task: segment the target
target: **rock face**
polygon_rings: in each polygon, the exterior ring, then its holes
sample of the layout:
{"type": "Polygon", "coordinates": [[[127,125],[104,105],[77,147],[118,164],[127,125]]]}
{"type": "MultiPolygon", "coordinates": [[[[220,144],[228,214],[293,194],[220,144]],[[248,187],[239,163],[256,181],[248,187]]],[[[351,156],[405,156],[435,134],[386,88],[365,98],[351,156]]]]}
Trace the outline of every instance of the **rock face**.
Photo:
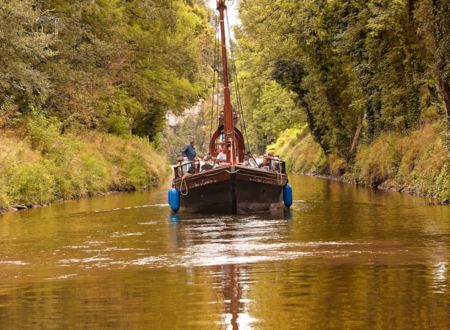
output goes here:
{"type": "Polygon", "coordinates": [[[200,99],[197,104],[187,109],[186,108],[182,115],[175,115],[175,114],[171,112],[167,112],[166,117],[167,126],[173,129],[174,129],[179,126],[185,122],[187,118],[192,117],[199,115],[202,110],[202,108],[204,105],[204,99],[200,99]]]}

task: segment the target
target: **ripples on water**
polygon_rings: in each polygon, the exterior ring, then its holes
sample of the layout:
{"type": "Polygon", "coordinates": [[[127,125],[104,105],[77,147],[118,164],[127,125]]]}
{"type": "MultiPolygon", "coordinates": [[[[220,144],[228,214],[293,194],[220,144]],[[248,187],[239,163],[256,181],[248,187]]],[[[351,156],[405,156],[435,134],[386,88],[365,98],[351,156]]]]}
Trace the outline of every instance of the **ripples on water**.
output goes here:
{"type": "Polygon", "coordinates": [[[165,189],[157,192],[116,195],[60,204],[46,208],[10,214],[0,218],[0,274],[3,280],[0,286],[0,328],[34,327],[61,328],[76,325],[89,328],[242,328],[272,329],[301,328],[450,328],[448,281],[448,267],[450,240],[450,208],[426,205],[424,200],[398,194],[384,193],[317,179],[293,176],[292,181],[296,199],[290,213],[242,216],[182,214],[172,217],[165,202],[165,189]]]}

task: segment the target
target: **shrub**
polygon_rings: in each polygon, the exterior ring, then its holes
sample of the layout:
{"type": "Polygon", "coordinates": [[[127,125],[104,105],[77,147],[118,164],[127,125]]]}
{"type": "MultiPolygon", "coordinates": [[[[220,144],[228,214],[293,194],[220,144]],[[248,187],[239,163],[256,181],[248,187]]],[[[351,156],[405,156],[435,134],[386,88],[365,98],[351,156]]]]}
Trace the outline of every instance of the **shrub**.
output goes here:
{"type": "Polygon", "coordinates": [[[125,138],[104,133],[82,131],[63,134],[59,133],[59,124],[37,115],[29,119],[28,125],[29,131],[25,138],[20,138],[11,133],[9,135],[4,133],[0,140],[0,208],[18,203],[29,204],[48,202],[61,198],[69,199],[111,190],[123,190],[132,187],[139,189],[153,186],[168,174],[168,168],[166,159],[157,153],[145,139],[132,137],[125,138]]]}
{"type": "Polygon", "coordinates": [[[336,176],[343,176],[347,179],[369,185],[377,186],[384,182],[389,182],[389,185],[399,190],[405,189],[424,195],[434,196],[446,200],[450,198],[450,174],[448,149],[445,144],[449,137],[445,123],[434,123],[425,126],[412,132],[408,135],[402,135],[394,133],[382,133],[373,143],[360,145],[353,164],[348,164],[341,158],[333,153],[326,157],[318,144],[314,142],[306,127],[299,130],[288,130],[282,134],[277,142],[270,146],[271,150],[279,153],[287,161],[289,171],[320,174],[327,173],[336,176]]]}
{"type": "Polygon", "coordinates": [[[398,171],[400,164],[402,155],[401,148],[402,148],[401,139],[399,135],[391,133],[385,133],[379,137],[370,145],[362,145],[357,154],[353,168],[353,170],[359,181],[371,185],[377,185],[386,180],[393,177],[398,171]]]}
{"type": "Polygon", "coordinates": [[[31,204],[55,200],[54,192],[55,182],[48,169],[53,165],[46,160],[42,160],[37,162],[17,165],[15,167],[8,186],[8,198],[11,202],[23,204],[31,204]]]}
{"type": "Polygon", "coordinates": [[[27,128],[28,130],[28,137],[31,144],[31,148],[35,150],[40,150],[44,154],[52,151],[57,145],[60,140],[60,134],[62,123],[58,122],[57,119],[49,117],[44,116],[42,113],[38,113],[37,110],[33,110],[31,114],[28,118],[27,128]]]}

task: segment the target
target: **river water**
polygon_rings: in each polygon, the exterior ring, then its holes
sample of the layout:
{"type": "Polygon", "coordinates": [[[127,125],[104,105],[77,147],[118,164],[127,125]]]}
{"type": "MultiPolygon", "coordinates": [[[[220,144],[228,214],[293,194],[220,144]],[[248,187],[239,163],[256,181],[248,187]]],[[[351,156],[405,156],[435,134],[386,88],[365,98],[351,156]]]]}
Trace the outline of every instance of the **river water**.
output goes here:
{"type": "Polygon", "coordinates": [[[55,204],[49,207],[8,214],[0,217],[0,329],[30,328],[59,329],[75,328],[178,329],[388,329],[450,329],[449,259],[450,251],[450,207],[430,205],[423,199],[391,192],[382,192],[315,178],[290,175],[295,201],[290,214],[238,216],[224,215],[189,215],[171,216],[166,201],[166,188],[151,192],[112,195],[55,204]]]}

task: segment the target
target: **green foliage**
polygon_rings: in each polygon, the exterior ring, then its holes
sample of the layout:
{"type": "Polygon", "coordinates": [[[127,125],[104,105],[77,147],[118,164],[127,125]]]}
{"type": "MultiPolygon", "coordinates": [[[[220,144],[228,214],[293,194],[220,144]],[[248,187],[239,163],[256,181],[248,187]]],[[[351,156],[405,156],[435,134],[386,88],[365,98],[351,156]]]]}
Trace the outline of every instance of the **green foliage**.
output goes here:
{"type": "Polygon", "coordinates": [[[36,150],[36,149],[40,150],[44,154],[50,152],[57,147],[58,142],[62,125],[56,118],[52,117],[47,117],[42,113],[38,112],[38,110],[34,109],[28,119],[27,125],[28,133],[32,149],[36,150]]]}
{"type": "MultiPolygon", "coordinates": [[[[407,133],[430,119],[429,113],[438,113],[437,120],[445,120],[445,99],[449,112],[450,98],[448,60],[450,45],[449,31],[450,26],[448,1],[406,0],[299,1],[243,0],[239,3],[242,25],[237,31],[240,60],[244,73],[240,78],[244,82],[254,80],[243,92],[252,117],[257,119],[258,123],[264,123],[268,107],[259,107],[260,102],[264,103],[264,88],[272,78],[293,94],[297,107],[304,113],[305,117],[293,117],[289,127],[307,122],[314,139],[327,155],[335,154],[349,162],[353,160],[356,149],[351,147],[354,140],[369,143],[385,131],[407,133]]],[[[272,103],[269,107],[276,108],[281,99],[272,96],[272,103]]],[[[277,116],[272,116],[269,124],[275,124],[277,116]]],[[[265,131],[263,124],[256,128],[265,131]]],[[[257,138],[265,142],[265,135],[257,138]]],[[[279,135],[275,127],[274,134],[279,135]]]]}
{"type": "Polygon", "coordinates": [[[206,92],[213,36],[209,22],[209,12],[203,1],[163,0],[34,1],[30,0],[0,1],[0,128],[12,130],[0,140],[0,207],[16,203],[37,203],[62,198],[73,198],[112,189],[138,189],[152,186],[166,175],[165,159],[157,154],[148,140],[155,141],[162,131],[167,110],[178,113],[196,102],[206,92]],[[132,135],[144,136],[144,140],[132,135]]]}
{"type": "Polygon", "coordinates": [[[179,112],[197,101],[207,88],[209,57],[212,38],[208,10],[202,1],[162,0],[126,1],[88,1],[74,2],[58,0],[43,1],[11,0],[0,4],[0,107],[0,125],[7,126],[14,119],[10,112],[24,113],[36,104],[46,110],[46,116],[54,117],[63,122],[63,130],[72,127],[94,129],[110,132],[117,135],[126,136],[132,132],[152,139],[162,130],[165,114],[168,110],[179,112]]]}
{"type": "Polygon", "coordinates": [[[42,23],[46,18],[45,13],[35,8],[34,1],[29,0],[1,1],[0,6],[0,59],[0,106],[13,100],[26,110],[29,103],[42,103],[50,92],[51,87],[48,75],[42,68],[42,63],[53,57],[57,53],[52,48],[55,44],[55,35],[47,33],[42,30],[42,23]]]}
{"type": "Polygon", "coordinates": [[[127,91],[119,86],[115,91],[114,96],[108,101],[105,117],[105,125],[109,133],[115,134],[121,136],[130,136],[133,124],[141,114],[145,113],[145,109],[143,107],[137,100],[137,99],[129,95],[127,91]]]}
{"type": "Polygon", "coordinates": [[[124,138],[102,133],[87,133],[81,131],[62,135],[57,131],[62,125],[53,119],[48,119],[44,115],[35,113],[29,120],[29,134],[25,137],[20,139],[8,134],[2,136],[0,141],[0,208],[15,204],[32,204],[52,201],[59,199],[69,199],[112,190],[138,189],[152,187],[167,175],[166,160],[157,154],[146,139],[132,137],[124,138]]]}
{"type": "Polygon", "coordinates": [[[387,133],[379,137],[370,145],[366,145],[362,146],[357,156],[356,161],[355,169],[358,177],[362,178],[363,182],[370,185],[376,186],[390,178],[394,177],[398,171],[402,158],[400,138],[397,134],[387,133]]]}
{"type": "Polygon", "coordinates": [[[371,146],[362,146],[360,153],[357,156],[353,170],[355,178],[364,183],[375,185],[385,182],[398,188],[412,191],[426,195],[435,196],[447,200],[450,196],[449,184],[450,176],[448,168],[448,152],[444,144],[448,134],[443,126],[434,124],[412,132],[409,136],[401,136],[397,134],[384,134],[377,138],[371,146]]]}
{"type": "Polygon", "coordinates": [[[314,141],[307,127],[300,129],[291,129],[284,132],[275,144],[271,145],[268,150],[277,153],[286,160],[290,170],[303,173],[331,175],[367,185],[417,193],[423,195],[436,197],[442,200],[448,200],[450,196],[450,172],[448,160],[448,150],[445,145],[449,135],[444,124],[431,124],[410,132],[409,136],[391,132],[385,132],[381,134],[370,144],[362,144],[353,163],[349,164],[336,154],[325,155],[319,145],[314,141]]]}
{"type": "Polygon", "coordinates": [[[277,82],[269,80],[265,82],[257,80],[255,81],[244,79],[246,73],[244,70],[241,74],[241,78],[245,87],[244,90],[243,106],[245,110],[245,118],[248,124],[247,130],[249,137],[250,150],[257,152],[263,152],[267,145],[274,143],[280,134],[289,127],[296,124],[299,125],[304,121],[301,111],[296,105],[292,98],[292,94],[283,89],[277,82]]]}
{"type": "Polygon", "coordinates": [[[125,166],[125,175],[129,180],[130,184],[134,187],[144,187],[152,185],[152,176],[150,172],[146,170],[145,164],[145,160],[140,154],[136,153],[130,157],[126,159],[125,166]]]}
{"type": "Polygon", "coordinates": [[[316,174],[323,174],[327,169],[327,158],[320,146],[313,139],[306,124],[301,128],[293,128],[285,130],[274,144],[268,146],[267,151],[273,152],[278,155],[287,162],[287,166],[290,171],[303,173],[316,174]]]}
{"type": "Polygon", "coordinates": [[[54,179],[50,173],[49,169],[53,164],[47,161],[41,161],[39,162],[31,163],[20,165],[16,164],[12,169],[10,179],[13,184],[9,185],[10,190],[7,192],[8,200],[21,204],[28,204],[45,202],[53,199],[55,183],[54,179]]]}

